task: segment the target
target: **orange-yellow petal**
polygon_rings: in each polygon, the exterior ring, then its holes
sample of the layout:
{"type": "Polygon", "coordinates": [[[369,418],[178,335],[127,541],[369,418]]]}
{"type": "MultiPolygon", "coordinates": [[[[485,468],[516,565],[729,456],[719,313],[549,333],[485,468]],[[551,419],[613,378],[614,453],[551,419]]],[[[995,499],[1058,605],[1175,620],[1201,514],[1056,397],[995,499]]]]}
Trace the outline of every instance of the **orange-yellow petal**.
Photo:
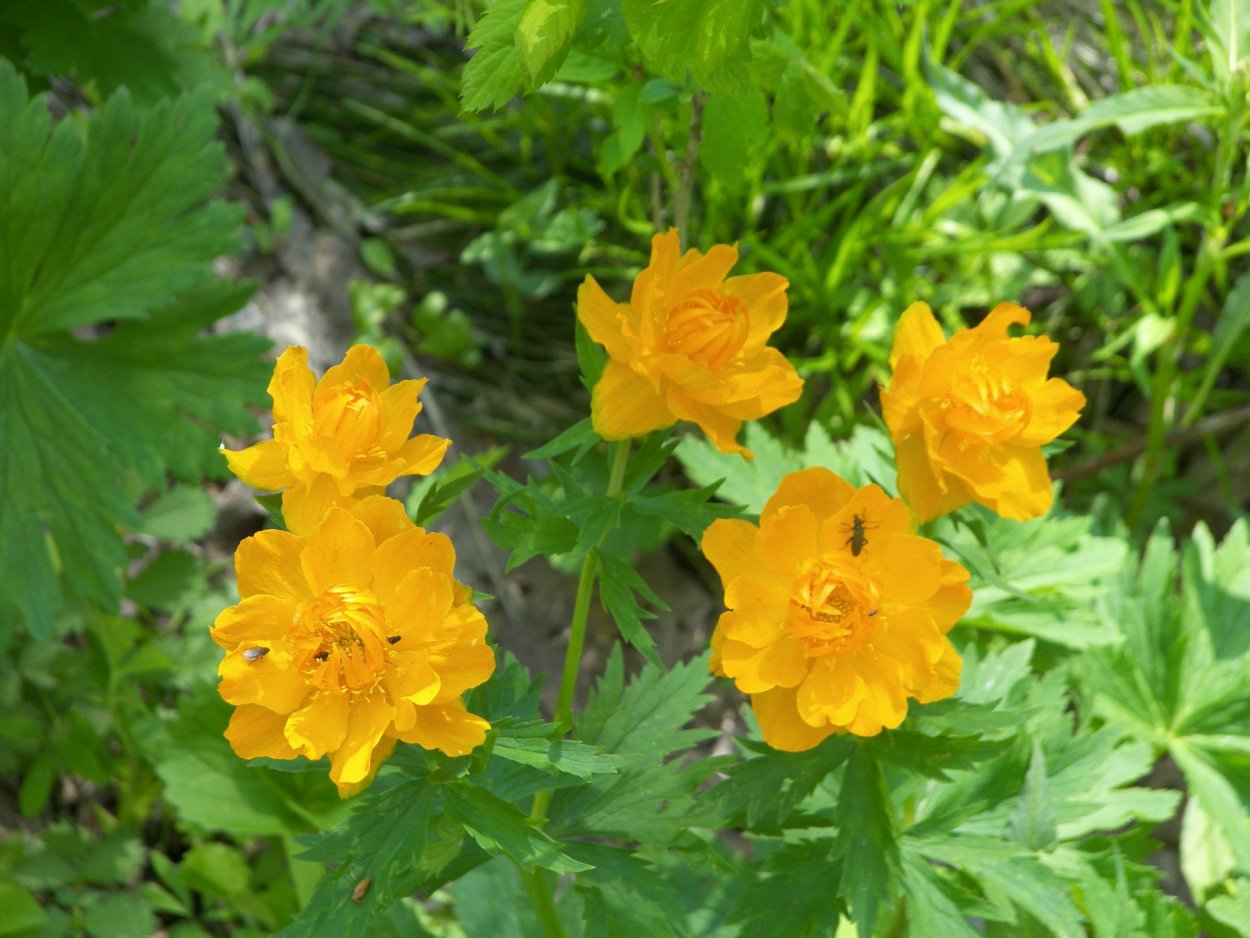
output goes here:
{"type": "Polygon", "coordinates": [[[896,444],[895,452],[900,494],[915,514],[919,522],[924,523],[949,513],[973,500],[973,493],[965,483],[957,477],[936,475],[923,435],[915,434],[896,444]]]}
{"type": "Polygon", "coordinates": [[[287,717],[256,705],[238,706],[232,715],[224,735],[237,755],[244,759],[267,757],[275,759],[295,759],[300,753],[288,744],[285,738],[284,729],[287,717]]]}
{"type": "Polygon", "coordinates": [[[889,360],[892,370],[904,356],[911,356],[922,362],[937,348],[941,346],[946,340],[941,328],[928,305],[923,302],[915,302],[905,310],[895,327],[893,344],[889,360]]]}
{"type": "Polygon", "coordinates": [[[609,360],[599,381],[592,390],[592,422],[596,433],[605,440],[620,440],[643,435],[672,425],[676,418],[650,382],[616,360],[609,360]]]}
{"type": "Polygon", "coordinates": [[[310,597],[309,587],[300,564],[300,553],[303,548],[303,540],[288,531],[265,530],[245,539],[235,551],[235,564],[239,595],[245,599],[254,595],[268,595],[298,602],[310,597]]]}
{"type": "Polygon", "coordinates": [[[399,450],[398,459],[403,466],[398,475],[428,475],[439,467],[452,440],[427,434],[422,434],[407,440],[399,450]]]}
{"type": "Polygon", "coordinates": [[[278,358],[268,389],[274,405],[273,412],[275,423],[289,423],[297,434],[306,435],[312,431],[312,401],[316,380],[307,362],[307,350],[301,347],[295,346],[286,349],[278,358]]]}
{"type": "Polygon", "coordinates": [[[258,489],[269,491],[281,489],[293,483],[294,477],[286,462],[283,451],[276,440],[270,440],[236,451],[221,449],[222,453],[226,459],[231,472],[248,485],[258,489]]]}
{"type": "Polygon", "coordinates": [[[790,473],[782,479],[775,494],[767,501],[761,514],[761,524],[765,524],[784,508],[800,505],[805,506],[811,511],[817,524],[836,515],[849,503],[856,490],[848,483],[824,467],[813,467],[790,473]]]}
{"type": "Polygon", "coordinates": [[[372,495],[362,499],[351,506],[351,513],[369,528],[379,549],[388,540],[406,531],[415,529],[415,524],[407,514],[402,503],[397,500],[380,495],[372,495]]]}
{"type": "Polygon", "coordinates": [[[363,704],[362,700],[353,700],[345,694],[322,691],[314,695],[303,708],[291,715],[286,724],[285,731],[286,739],[291,746],[312,760],[339,748],[347,732],[349,715],[355,707],[363,704]]]}
{"type": "Polygon", "coordinates": [[[343,508],[332,508],[308,540],[300,556],[301,566],[313,595],[317,595],[333,587],[349,586],[367,590],[371,585],[375,544],[372,534],[367,526],[343,508]]]}
{"type": "Polygon", "coordinates": [[[813,748],[836,731],[833,725],[812,726],[800,718],[796,702],[796,688],[779,688],[752,695],[751,704],[765,741],[775,749],[792,752],[805,751],[813,748]]]}
{"type": "Polygon", "coordinates": [[[417,708],[415,724],[407,730],[394,734],[403,741],[418,744],[427,749],[437,749],[450,756],[466,755],[483,742],[490,725],[487,721],[469,712],[461,702],[453,701],[448,703],[417,708]]]}
{"type": "Polygon", "coordinates": [[[387,452],[392,452],[400,448],[412,432],[415,419],[422,408],[418,398],[420,393],[429,381],[425,378],[399,381],[379,391],[379,401],[386,422],[378,437],[378,445],[387,452]]]}
{"type": "Polygon", "coordinates": [[[277,646],[286,635],[296,615],[297,603],[288,598],[264,594],[255,594],[242,599],[239,603],[224,610],[214,622],[211,634],[214,642],[228,650],[232,650],[242,644],[269,646],[277,646]]]}
{"type": "Polygon", "coordinates": [[[282,494],[282,511],[283,519],[289,531],[300,536],[310,536],[324,519],[331,507],[350,508],[356,503],[353,495],[344,495],[331,477],[319,475],[313,478],[312,482],[295,484],[282,494]]]}
{"type": "Polygon", "coordinates": [[[722,288],[725,293],[740,300],[749,312],[750,327],[743,347],[748,351],[753,351],[763,347],[769,337],[783,324],[787,314],[788,304],[786,293],[789,283],[786,278],[774,273],[767,272],[757,274],[737,276],[726,279],[722,288]]]}
{"type": "Polygon", "coordinates": [[[577,316],[592,340],[604,346],[610,357],[619,361],[629,360],[630,346],[625,333],[634,331],[628,326],[630,312],[628,304],[619,304],[612,300],[593,277],[588,275],[577,291],[577,316]]]}
{"type": "Polygon", "coordinates": [[[363,383],[376,390],[380,390],[388,386],[390,379],[389,371],[380,353],[369,345],[355,345],[348,350],[342,362],[327,369],[317,387],[317,391],[342,384],[363,383]]]}
{"type": "Polygon", "coordinates": [[[716,519],[705,531],[702,537],[701,550],[716,569],[725,585],[740,576],[757,571],[760,562],[755,547],[758,527],[740,519],[716,519]]]}
{"type": "Polygon", "coordinates": [[[394,708],[379,694],[372,694],[356,701],[350,709],[346,734],[337,749],[331,753],[330,779],[340,788],[362,782],[374,769],[371,756],[391,723],[394,708]]]}

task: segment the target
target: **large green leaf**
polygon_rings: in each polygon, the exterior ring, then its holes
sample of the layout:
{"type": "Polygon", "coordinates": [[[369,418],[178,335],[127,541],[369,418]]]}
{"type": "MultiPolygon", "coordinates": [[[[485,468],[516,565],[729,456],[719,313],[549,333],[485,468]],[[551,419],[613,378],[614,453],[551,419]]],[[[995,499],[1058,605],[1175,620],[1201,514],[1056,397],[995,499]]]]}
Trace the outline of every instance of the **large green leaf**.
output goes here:
{"type": "Polygon", "coordinates": [[[67,119],[54,125],[45,101],[29,98],[23,82],[9,64],[0,60],[0,570],[0,619],[11,619],[13,608],[37,636],[47,636],[65,593],[111,608],[118,604],[123,557],[120,528],[140,524],[133,505],[137,482],[162,486],[167,472],[190,479],[221,468],[214,450],[222,430],[238,433],[255,425],[245,405],[260,402],[265,367],[256,359],[265,343],[245,334],[199,338],[199,329],[242,305],[249,289],[215,281],[210,270],[212,258],[234,247],[239,210],[211,199],[226,175],[211,102],[199,95],[139,111],[123,91],[80,123],[67,119]]]}
{"type": "Polygon", "coordinates": [[[751,58],[750,41],[752,34],[760,24],[764,5],[760,0],[621,0],[625,21],[648,66],[666,77],[681,82],[691,79],[704,89],[742,95],[748,88],[746,67],[751,58]]]}
{"type": "Polygon", "coordinates": [[[1250,868],[1250,700],[1245,691],[1245,676],[1250,666],[1250,527],[1240,520],[1218,546],[1206,526],[1198,524],[1183,550],[1177,551],[1166,525],[1154,532],[1141,559],[1131,557],[1115,580],[1103,614],[1124,634],[1120,647],[1097,649],[1077,661],[1075,669],[1088,708],[1104,719],[1159,750],[1167,749],[1188,780],[1190,800],[1182,833],[1182,867],[1197,898],[1236,869],[1250,868]]]}

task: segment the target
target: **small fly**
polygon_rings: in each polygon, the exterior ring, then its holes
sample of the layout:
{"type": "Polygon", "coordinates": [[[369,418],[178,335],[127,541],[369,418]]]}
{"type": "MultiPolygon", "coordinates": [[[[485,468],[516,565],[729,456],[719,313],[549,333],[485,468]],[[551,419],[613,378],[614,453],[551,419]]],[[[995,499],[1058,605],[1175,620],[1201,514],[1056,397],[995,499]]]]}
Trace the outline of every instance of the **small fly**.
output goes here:
{"type": "Polygon", "coordinates": [[[853,557],[858,557],[868,542],[866,534],[867,527],[871,526],[864,516],[855,513],[851,524],[842,526],[844,531],[849,530],[850,534],[843,546],[850,546],[853,557]]]}
{"type": "Polygon", "coordinates": [[[254,662],[261,659],[269,652],[269,648],[264,646],[254,646],[244,650],[243,655],[244,659],[249,662],[254,662]]]}

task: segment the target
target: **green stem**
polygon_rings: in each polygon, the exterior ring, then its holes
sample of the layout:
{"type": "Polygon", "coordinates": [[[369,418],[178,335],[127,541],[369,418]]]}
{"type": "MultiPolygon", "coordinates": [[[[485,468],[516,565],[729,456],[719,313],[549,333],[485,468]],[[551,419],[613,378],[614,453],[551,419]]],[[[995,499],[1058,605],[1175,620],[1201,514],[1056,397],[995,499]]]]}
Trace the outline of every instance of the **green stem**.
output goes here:
{"type": "MultiPolygon", "coordinates": [[[[580,572],[558,699],[553,720],[563,736],[572,728],[572,705],[586,633],[590,607],[598,565],[597,545],[585,555],[580,572]]],[[[551,938],[563,935],[562,927],[556,915],[551,889],[545,873],[541,868],[521,871],[545,934],[551,938]]],[[[623,487],[631,443],[628,439],[616,444],[606,494],[610,498],[620,497],[623,487]]],[[[554,789],[543,789],[536,793],[531,806],[530,822],[539,826],[544,824],[554,789]]]]}
{"type": "Polygon", "coordinates": [[[522,876],[544,935],[548,938],[565,938],[565,932],[555,907],[552,888],[547,879],[546,871],[539,867],[528,870],[522,870],[522,876]]]}
{"type": "MultiPolygon", "coordinates": [[[[1245,118],[1244,107],[1239,100],[1232,104],[1217,151],[1210,188],[1209,220],[1203,234],[1194,268],[1185,283],[1173,323],[1173,332],[1157,353],[1157,366],[1151,394],[1147,442],[1141,474],[1127,513],[1128,524],[1136,526],[1150,499],[1160,468],[1171,421],[1167,406],[1175,391],[1180,359],[1187,346],[1191,324],[1211,276],[1219,262],[1228,237],[1229,227],[1222,217],[1224,193],[1228,192],[1236,146],[1245,118]]],[[[1205,404],[1206,389],[1180,424],[1186,427],[1196,420],[1205,404]]]]}

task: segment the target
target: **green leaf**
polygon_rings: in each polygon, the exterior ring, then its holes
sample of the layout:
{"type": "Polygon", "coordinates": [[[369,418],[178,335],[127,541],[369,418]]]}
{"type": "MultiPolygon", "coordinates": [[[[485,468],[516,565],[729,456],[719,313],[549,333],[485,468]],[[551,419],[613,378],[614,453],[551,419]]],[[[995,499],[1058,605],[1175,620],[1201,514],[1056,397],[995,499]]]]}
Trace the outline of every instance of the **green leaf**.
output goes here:
{"type": "Polygon", "coordinates": [[[762,747],[764,755],[739,762],[726,770],[727,778],[710,789],[703,797],[718,805],[727,820],[755,831],[767,831],[782,827],[791,813],[816,790],[818,786],[850,756],[854,744],[844,737],[832,736],[810,751],[795,753],[782,752],[762,747]]]}
{"type": "Polygon", "coordinates": [[[932,865],[909,849],[902,851],[902,870],[901,883],[906,902],[906,912],[910,935],[939,935],[951,938],[977,938],[981,933],[970,924],[958,904],[950,895],[946,882],[932,865]]]}
{"type": "Polygon", "coordinates": [[[584,928],[581,934],[589,938],[610,938],[617,935],[634,934],[662,937],[680,934],[675,925],[684,917],[679,897],[670,878],[635,853],[605,844],[573,842],[568,845],[569,855],[591,867],[576,878],[576,886],[585,898],[583,914],[584,928]]]}
{"type": "Polygon", "coordinates": [[[1204,909],[1211,917],[1244,935],[1250,935],[1250,880],[1240,877],[1233,881],[1230,894],[1218,896],[1207,903],[1204,909]]]}
{"type": "Polygon", "coordinates": [[[602,604],[616,622],[622,637],[646,657],[648,661],[659,667],[660,661],[653,639],[642,623],[642,619],[654,619],[657,615],[639,604],[638,595],[663,611],[669,608],[651,590],[630,565],[620,558],[603,552],[598,552],[599,564],[599,593],[602,604]]]}
{"type": "Polygon", "coordinates": [[[689,722],[712,697],[706,692],[711,679],[705,654],[669,669],[653,664],[645,665],[626,687],[624,680],[624,666],[620,646],[615,646],[600,678],[576,724],[576,735],[585,742],[597,745],[606,752],[658,761],[671,752],[692,746],[701,740],[717,735],[714,730],[686,728],[689,722]]]}
{"type": "Polygon", "coordinates": [[[1081,925],[1081,916],[1072,902],[1067,884],[1046,866],[1018,847],[995,839],[965,836],[956,836],[941,842],[927,842],[917,846],[917,850],[929,858],[967,872],[982,883],[987,890],[997,892],[1003,902],[1011,903],[1028,912],[1060,938],[1083,938],[1085,932],[1081,925]]]}
{"type": "Polygon", "coordinates": [[[559,844],[532,824],[529,818],[515,806],[482,788],[464,783],[454,783],[446,786],[443,792],[443,803],[449,816],[459,822],[484,849],[503,852],[525,869],[540,867],[559,873],[571,873],[589,869],[588,865],[575,860],[565,854],[559,844]]]}
{"type": "Polygon", "coordinates": [[[109,893],[87,901],[82,923],[87,934],[95,938],[145,938],[156,932],[159,923],[155,914],[146,902],[138,896],[121,893],[109,893]]]}
{"type": "Polygon", "coordinates": [[[627,757],[630,762],[616,775],[597,775],[587,785],[558,791],[552,801],[548,829],[566,835],[616,836],[654,844],[669,844],[687,828],[703,822],[694,795],[696,787],[719,766],[716,760],[705,758],[688,766],[664,761],[668,754],[715,735],[715,730],[688,728],[688,724],[709,698],[705,692],[710,679],[705,656],[667,670],[648,663],[627,687],[624,683],[624,669],[620,646],[616,646],[574,729],[574,736],[607,752],[627,757]]]}
{"type": "Polygon", "coordinates": [[[45,638],[64,600],[63,590],[108,609],[118,606],[123,553],[118,528],[140,523],[133,507],[134,476],[163,487],[167,470],[189,480],[222,465],[215,451],[220,428],[237,433],[255,426],[246,404],[260,402],[265,367],[256,358],[264,342],[243,334],[199,338],[200,328],[239,307],[249,291],[211,280],[211,260],[232,248],[239,212],[208,200],[224,181],[226,166],[215,136],[215,113],[205,97],[188,97],[138,113],[123,91],[85,120],[83,136],[68,119],[54,126],[43,99],[30,100],[12,67],[0,60],[0,242],[7,246],[0,258],[0,448],[0,568],[11,572],[0,584],[0,597],[16,606],[34,634],[45,638]],[[127,320],[90,341],[68,329],[127,320]]]}
{"type": "Polygon", "coordinates": [[[1051,849],[1057,841],[1057,822],[1049,791],[1045,754],[1039,741],[1034,738],[1032,754],[1023,789],[1008,823],[1007,836],[1034,851],[1051,849]]]}
{"type": "Polygon", "coordinates": [[[1050,516],[1045,524],[1033,525],[1002,519],[978,508],[938,521],[933,534],[970,570],[973,602],[963,622],[983,628],[1025,635],[1079,649],[1114,644],[1118,639],[1113,623],[1105,615],[1099,602],[1109,589],[1107,581],[1121,569],[1128,547],[1121,538],[1100,536],[1092,533],[1093,519],[1088,516],[1050,516]],[[975,518],[971,526],[960,519],[975,518]]]}
{"type": "Polygon", "coordinates": [[[622,0],[621,6],[629,31],[642,52],[646,64],[652,70],[681,84],[690,79],[709,91],[736,94],[744,93],[748,86],[747,64],[751,58],[750,40],[753,33],[762,24],[763,0],[622,0]]]}
{"type": "Polygon", "coordinates": [[[898,845],[890,801],[881,770],[869,747],[859,745],[852,749],[837,804],[838,837],[836,850],[842,861],[842,873],[837,893],[848,901],[860,938],[871,938],[882,910],[896,890],[900,873],[898,845]]]}
{"type": "Polygon", "coordinates": [[[151,609],[167,611],[186,606],[205,588],[206,582],[203,560],[187,550],[164,550],[126,583],[126,595],[141,606],[151,609]]]}
{"type": "Polygon", "coordinates": [[[140,726],[145,752],[165,785],[165,799],[176,809],[184,822],[242,837],[305,832],[329,826],[346,814],[346,804],[339,799],[325,769],[317,766],[302,772],[281,772],[254,766],[236,756],[223,736],[230,708],[208,687],[201,696],[185,698],[168,721],[149,720],[140,726]]]}
{"type": "Polygon", "coordinates": [[[518,24],[515,38],[531,82],[535,85],[542,84],[554,74],[570,48],[570,44],[585,12],[585,0],[529,0],[518,24]]]}
{"type": "MultiPolygon", "coordinates": [[[[1199,20],[1203,32],[1209,43],[1209,50],[1218,75],[1225,82],[1234,74],[1246,67],[1245,63],[1250,56],[1250,3],[1245,0],[1212,0],[1199,20]]],[[[1200,15],[1204,9],[1199,6],[1200,15]]]]}
{"type": "Polygon", "coordinates": [[[797,844],[787,844],[768,855],[761,866],[750,866],[743,870],[733,917],[743,925],[740,935],[782,935],[795,938],[828,938],[834,925],[846,910],[834,883],[839,883],[842,871],[840,862],[834,859],[832,841],[827,838],[816,838],[797,844]]]}
{"type": "Polygon", "coordinates": [[[4,909],[4,915],[0,919],[0,935],[16,934],[40,928],[48,921],[48,915],[29,891],[10,882],[0,882],[0,909],[4,909]]]}
{"type": "Polygon", "coordinates": [[[741,96],[711,95],[704,108],[702,127],[703,137],[698,154],[700,162],[713,177],[734,192],[742,183],[744,172],[751,162],[749,156],[768,133],[768,101],[758,87],[750,87],[741,96]]]}
{"type": "Polygon", "coordinates": [[[210,531],[216,517],[216,508],[210,495],[203,488],[187,485],[173,486],[142,510],[142,519],[139,532],[159,539],[179,541],[193,540],[210,531]]]}
{"type": "Polygon", "coordinates": [[[1075,118],[1048,123],[1029,134],[1016,148],[1014,158],[1023,161],[1033,154],[1071,146],[1092,130],[1113,125],[1126,135],[1136,135],[1154,127],[1179,122],[1196,121],[1222,113],[1223,107],[1217,96],[1208,90],[1191,86],[1152,84],[1096,100],[1075,118]]]}
{"type": "Polygon", "coordinates": [[[535,767],[554,774],[566,774],[587,780],[595,774],[615,773],[627,760],[619,756],[601,752],[599,748],[574,740],[549,738],[551,725],[543,725],[545,736],[518,737],[506,735],[508,731],[504,729],[492,748],[492,755],[515,762],[535,767]]]}
{"type": "Polygon", "coordinates": [[[0,32],[12,31],[30,71],[35,74],[71,76],[97,95],[125,86],[143,102],[153,102],[184,89],[212,84],[220,93],[229,90],[229,78],[200,40],[197,28],[159,0],[118,3],[84,3],[73,0],[9,0],[0,6],[0,32]]]}
{"type": "Polygon", "coordinates": [[[475,51],[462,72],[461,102],[464,111],[479,111],[488,107],[501,108],[526,87],[527,70],[517,38],[521,21],[531,0],[499,0],[481,18],[470,33],[465,47],[475,51]]]}

